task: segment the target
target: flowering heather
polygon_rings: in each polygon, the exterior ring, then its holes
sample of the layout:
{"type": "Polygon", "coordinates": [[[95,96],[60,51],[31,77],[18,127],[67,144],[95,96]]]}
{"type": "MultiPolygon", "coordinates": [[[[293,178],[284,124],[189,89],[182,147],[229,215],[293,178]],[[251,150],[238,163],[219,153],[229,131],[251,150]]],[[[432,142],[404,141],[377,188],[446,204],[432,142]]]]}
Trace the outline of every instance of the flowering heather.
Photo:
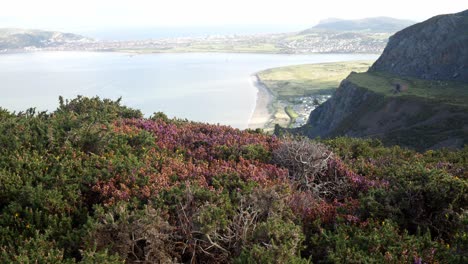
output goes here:
{"type": "Polygon", "coordinates": [[[340,138],[318,142],[309,139],[271,136],[258,131],[243,131],[226,126],[205,124],[169,119],[160,113],[149,119],[143,118],[141,112],[120,105],[120,101],[80,97],[69,101],[61,101],[59,109],[52,113],[36,113],[33,108],[15,115],[0,109],[0,263],[261,263],[342,263],[348,260],[373,263],[467,263],[468,190],[467,173],[468,148],[456,151],[443,150],[420,153],[397,147],[384,147],[379,141],[340,138]]]}

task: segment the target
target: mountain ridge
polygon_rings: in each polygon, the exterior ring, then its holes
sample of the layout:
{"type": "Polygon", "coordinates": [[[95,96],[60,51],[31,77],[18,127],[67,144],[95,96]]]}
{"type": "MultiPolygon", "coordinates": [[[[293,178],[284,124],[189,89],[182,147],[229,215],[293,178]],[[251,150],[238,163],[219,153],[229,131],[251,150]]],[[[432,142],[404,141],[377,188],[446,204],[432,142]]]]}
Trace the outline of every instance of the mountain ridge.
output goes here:
{"type": "Polygon", "coordinates": [[[21,49],[29,47],[39,48],[54,47],[69,43],[79,43],[86,42],[91,40],[90,38],[75,34],[71,33],[66,33],[55,31],[50,31],[34,29],[8,28],[0,28],[0,49],[21,49]]]}
{"type": "Polygon", "coordinates": [[[372,17],[360,19],[344,19],[332,18],[320,21],[318,24],[311,28],[305,30],[300,33],[305,34],[315,32],[320,30],[343,31],[361,32],[388,33],[393,33],[398,31],[404,28],[416,23],[415,21],[400,19],[389,17],[385,17],[372,17]]]}

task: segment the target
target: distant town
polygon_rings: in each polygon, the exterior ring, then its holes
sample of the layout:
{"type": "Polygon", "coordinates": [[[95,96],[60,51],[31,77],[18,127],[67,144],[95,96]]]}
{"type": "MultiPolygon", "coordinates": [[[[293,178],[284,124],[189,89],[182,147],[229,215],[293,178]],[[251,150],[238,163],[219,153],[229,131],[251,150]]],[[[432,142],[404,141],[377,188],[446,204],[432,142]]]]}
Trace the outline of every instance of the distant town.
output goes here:
{"type": "Polygon", "coordinates": [[[25,29],[0,28],[0,53],[7,53],[41,51],[82,51],[146,53],[193,52],[221,52],[254,53],[308,54],[313,53],[357,53],[380,54],[386,45],[390,36],[396,32],[414,23],[413,21],[382,17],[354,20],[325,20],[315,26],[300,32],[279,33],[271,34],[253,34],[249,35],[241,34],[219,35],[208,34],[202,37],[154,38],[125,41],[103,41],[71,33],[25,29]]]}
{"type": "Polygon", "coordinates": [[[294,104],[286,102],[282,102],[285,104],[291,105],[293,112],[297,113],[297,117],[293,120],[290,127],[294,128],[296,127],[300,127],[306,124],[310,114],[315,108],[323,103],[331,97],[331,95],[317,95],[313,96],[305,97],[300,97],[296,99],[294,104]]]}
{"type": "Polygon", "coordinates": [[[49,39],[30,46],[6,48],[0,50],[3,53],[41,51],[97,51],[101,52],[112,51],[117,51],[137,53],[187,52],[230,52],[275,53],[296,54],[319,53],[381,53],[387,42],[388,33],[363,33],[323,32],[321,33],[297,34],[267,34],[245,35],[218,35],[202,37],[194,37],[140,40],[128,41],[99,41],[84,37],[77,39],[68,40],[63,38],[57,39],[49,39]]]}

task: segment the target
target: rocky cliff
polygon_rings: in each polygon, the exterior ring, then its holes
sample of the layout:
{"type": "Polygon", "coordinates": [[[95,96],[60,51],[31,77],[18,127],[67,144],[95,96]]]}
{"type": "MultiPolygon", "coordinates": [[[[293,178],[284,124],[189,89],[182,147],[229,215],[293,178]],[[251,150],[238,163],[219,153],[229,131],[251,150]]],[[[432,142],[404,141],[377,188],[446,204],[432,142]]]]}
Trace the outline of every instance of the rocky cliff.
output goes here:
{"type": "Polygon", "coordinates": [[[370,71],[383,71],[401,76],[410,77],[414,77],[429,80],[451,80],[468,82],[468,10],[454,14],[436,16],[424,22],[409,27],[397,33],[391,37],[382,55],[370,69],[370,71]]]}
{"type": "Polygon", "coordinates": [[[373,138],[378,138],[388,145],[401,145],[419,150],[434,149],[445,147],[459,148],[468,143],[468,108],[464,106],[437,102],[438,101],[401,94],[397,95],[386,95],[358,85],[353,81],[353,76],[358,74],[352,74],[342,82],[339,89],[335,92],[334,96],[311,113],[308,124],[292,131],[313,138],[317,137],[326,138],[342,136],[373,138]]]}
{"type": "Polygon", "coordinates": [[[331,99],[311,112],[307,125],[291,131],[313,138],[318,137],[325,138],[338,136],[369,137],[382,139],[386,144],[396,144],[422,150],[443,147],[461,147],[468,142],[468,59],[468,11],[455,14],[438,16],[403,30],[392,37],[383,54],[367,73],[352,73],[344,80],[331,99]]]}

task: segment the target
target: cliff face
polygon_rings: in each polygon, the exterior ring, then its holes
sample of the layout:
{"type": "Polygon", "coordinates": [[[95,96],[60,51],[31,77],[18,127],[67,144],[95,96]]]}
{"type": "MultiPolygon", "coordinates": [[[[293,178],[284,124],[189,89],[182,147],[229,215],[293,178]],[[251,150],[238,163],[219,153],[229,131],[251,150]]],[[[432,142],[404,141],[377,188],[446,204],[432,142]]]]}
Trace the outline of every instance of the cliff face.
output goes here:
{"type": "Polygon", "coordinates": [[[427,100],[410,97],[396,97],[386,96],[358,86],[347,79],[341,83],[334,96],[311,113],[308,124],[292,132],[305,135],[311,138],[319,137],[324,138],[339,136],[361,137],[368,138],[378,138],[387,144],[394,144],[413,148],[419,150],[434,149],[442,147],[459,148],[468,143],[468,113],[467,108],[445,104],[436,104],[427,100]]]}
{"type": "Polygon", "coordinates": [[[405,77],[412,77],[429,80],[448,80],[468,82],[468,10],[455,14],[436,16],[426,21],[409,27],[397,33],[390,38],[386,48],[381,56],[370,69],[370,71],[382,71],[405,77]]]}
{"type": "MultiPolygon", "coordinates": [[[[372,101],[379,102],[379,95],[366,90],[355,85],[347,79],[344,79],[339,88],[329,100],[321,105],[311,113],[306,129],[301,130],[308,136],[312,138],[317,137],[325,137],[339,134],[338,131],[342,127],[345,120],[350,117],[362,115],[363,110],[366,111],[367,104],[372,101]]],[[[343,134],[349,134],[347,131],[343,134]]]]}
{"type": "Polygon", "coordinates": [[[353,73],[345,79],[332,97],[312,112],[306,125],[290,132],[306,135],[312,138],[318,137],[325,138],[338,136],[367,137],[379,138],[388,144],[396,144],[422,150],[443,147],[461,147],[468,142],[468,10],[457,14],[438,16],[399,32],[392,37],[383,54],[367,73],[361,74],[353,73]],[[372,76],[381,76],[378,83],[372,76]],[[398,83],[398,92],[394,89],[398,83]]]}

